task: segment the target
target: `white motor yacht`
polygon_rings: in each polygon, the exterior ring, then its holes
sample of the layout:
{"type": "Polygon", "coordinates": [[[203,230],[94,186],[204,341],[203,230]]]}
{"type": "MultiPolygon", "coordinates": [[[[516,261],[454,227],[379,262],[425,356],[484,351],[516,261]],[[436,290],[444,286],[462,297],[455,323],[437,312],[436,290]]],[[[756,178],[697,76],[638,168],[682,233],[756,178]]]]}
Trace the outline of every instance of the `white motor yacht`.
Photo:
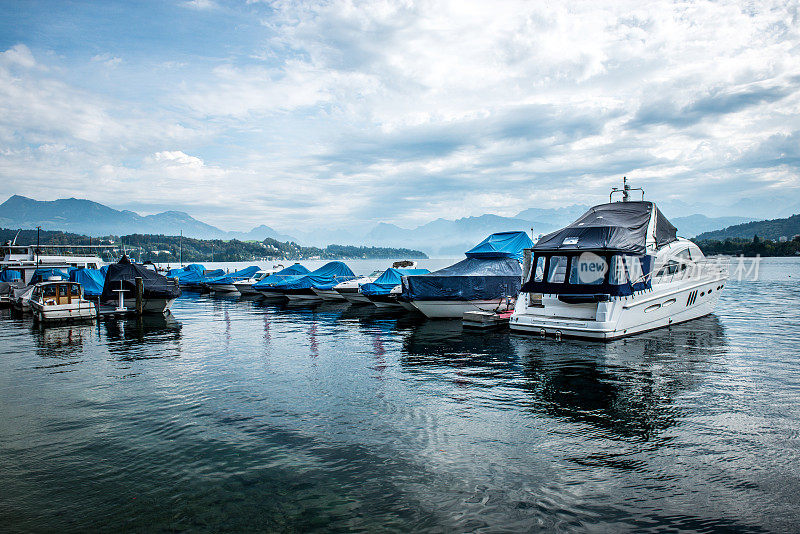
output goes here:
{"type": "Polygon", "coordinates": [[[675,228],[652,202],[640,201],[629,201],[630,188],[626,180],[622,189],[615,188],[612,193],[623,192],[623,200],[595,206],[575,222],[540,239],[526,258],[522,288],[510,321],[511,330],[536,334],[610,340],[687,321],[710,314],[714,309],[727,279],[727,269],[717,262],[705,258],[699,247],[689,240],[677,237],[675,228]]]}

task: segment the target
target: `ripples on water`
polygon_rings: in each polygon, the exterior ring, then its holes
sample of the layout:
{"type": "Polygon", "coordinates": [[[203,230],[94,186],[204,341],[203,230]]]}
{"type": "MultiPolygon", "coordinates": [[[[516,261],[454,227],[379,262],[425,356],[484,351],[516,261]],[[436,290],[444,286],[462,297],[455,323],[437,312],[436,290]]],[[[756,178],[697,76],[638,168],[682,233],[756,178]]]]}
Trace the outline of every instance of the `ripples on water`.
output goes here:
{"type": "Polygon", "coordinates": [[[724,292],[718,313],[690,323],[607,344],[545,340],[502,332],[463,332],[459,321],[428,321],[409,314],[336,304],[277,307],[253,300],[187,294],[176,302],[173,316],[43,328],[4,312],[0,321],[0,526],[10,530],[201,530],[510,531],[548,529],[571,530],[686,530],[795,531],[800,488],[797,472],[800,441],[800,330],[799,261],[774,259],[763,267],[761,282],[731,282],[724,292]]]}

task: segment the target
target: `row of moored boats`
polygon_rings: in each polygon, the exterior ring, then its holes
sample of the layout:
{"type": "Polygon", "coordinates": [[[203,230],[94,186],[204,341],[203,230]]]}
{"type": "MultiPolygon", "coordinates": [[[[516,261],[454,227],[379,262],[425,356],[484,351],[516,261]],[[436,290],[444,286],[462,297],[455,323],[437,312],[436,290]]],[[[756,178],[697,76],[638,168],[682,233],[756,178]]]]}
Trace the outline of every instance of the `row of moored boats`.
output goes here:
{"type": "Polygon", "coordinates": [[[707,259],[693,242],[677,236],[676,229],[652,202],[630,200],[628,183],[613,192],[622,192],[622,201],[597,205],[571,224],[534,242],[523,232],[495,232],[467,252],[463,260],[432,273],[410,261],[397,262],[385,270],[359,277],[342,261],[332,261],[313,271],[299,264],[262,269],[256,265],[230,274],[222,270],[208,270],[197,264],[170,270],[164,275],[124,258],[119,263],[101,267],[98,258],[46,257],[45,263],[27,247],[23,253],[8,244],[0,264],[0,299],[33,309],[38,318],[45,320],[49,305],[53,317],[64,318],[67,308],[86,315],[84,302],[131,307],[134,303],[137,278],[143,278],[143,311],[159,313],[166,311],[182,289],[255,295],[272,300],[309,301],[337,300],[417,311],[431,318],[462,318],[465,313],[490,313],[502,318],[512,330],[537,334],[609,340],[686,321],[712,313],[727,279],[727,268],[707,259]]]}

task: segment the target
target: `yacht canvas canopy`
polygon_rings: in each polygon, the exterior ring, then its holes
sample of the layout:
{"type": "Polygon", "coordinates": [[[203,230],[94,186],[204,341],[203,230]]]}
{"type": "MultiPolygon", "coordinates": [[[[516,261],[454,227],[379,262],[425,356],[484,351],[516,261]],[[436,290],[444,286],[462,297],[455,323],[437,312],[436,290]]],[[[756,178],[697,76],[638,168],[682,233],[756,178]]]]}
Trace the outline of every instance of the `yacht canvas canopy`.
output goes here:
{"type": "Polygon", "coordinates": [[[385,295],[390,293],[392,289],[401,283],[403,276],[427,274],[431,271],[424,269],[405,269],[389,268],[379,277],[372,283],[361,284],[360,289],[364,295],[385,295]]]}
{"type": "Polygon", "coordinates": [[[440,300],[487,300],[517,295],[521,285],[521,266],[515,257],[502,257],[500,258],[467,258],[453,265],[428,274],[407,276],[402,279],[403,289],[401,298],[408,301],[417,300],[423,301],[440,300]]]}
{"type": "Polygon", "coordinates": [[[309,273],[310,271],[305,267],[299,264],[294,264],[278,272],[264,278],[253,285],[254,290],[255,289],[263,288],[269,286],[273,286],[285,280],[290,277],[301,276],[309,273]]]}
{"type": "Polygon", "coordinates": [[[652,202],[642,201],[618,202],[599,205],[592,208],[577,220],[568,226],[541,238],[533,248],[538,251],[600,250],[644,254],[648,251],[676,240],[676,229],[652,202]]]}
{"type": "Polygon", "coordinates": [[[91,269],[83,268],[79,269],[71,270],[69,277],[70,281],[80,283],[83,287],[85,296],[94,297],[98,297],[102,294],[106,276],[100,269],[91,269]]]}
{"type": "Polygon", "coordinates": [[[355,275],[347,265],[339,261],[333,261],[308,274],[294,277],[290,277],[279,283],[275,284],[275,287],[284,290],[308,289],[313,288],[323,290],[331,289],[336,285],[341,282],[354,279],[355,275]]]}
{"type": "Polygon", "coordinates": [[[501,258],[512,257],[521,261],[524,249],[533,247],[533,243],[527,233],[519,231],[503,232],[492,234],[477,245],[465,253],[468,258],[501,258]]]}
{"type": "Polygon", "coordinates": [[[106,276],[101,297],[104,302],[117,300],[118,294],[115,290],[124,289],[128,297],[134,296],[136,292],[136,278],[141,277],[143,281],[143,298],[164,298],[168,299],[177,298],[181,292],[174,282],[160,274],[139,264],[131,263],[126,256],[123,256],[118,263],[110,265],[106,276]]]}

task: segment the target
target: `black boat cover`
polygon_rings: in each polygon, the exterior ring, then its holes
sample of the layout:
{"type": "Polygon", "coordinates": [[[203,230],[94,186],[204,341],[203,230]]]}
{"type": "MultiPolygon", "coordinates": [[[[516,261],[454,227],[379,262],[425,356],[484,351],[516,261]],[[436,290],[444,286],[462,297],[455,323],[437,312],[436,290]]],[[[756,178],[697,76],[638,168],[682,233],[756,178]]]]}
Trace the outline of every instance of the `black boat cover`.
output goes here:
{"type": "Polygon", "coordinates": [[[101,297],[102,302],[116,301],[119,293],[113,290],[126,289],[126,297],[135,297],[136,289],[135,278],[141,277],[143,281],[143,298],[161,298],[170,299],[177,298],[181,293],[179,288],[175,282],[158,273],[139,264],[131,263],[125,255],[117,263],[109,265],[101,297]]]}
{"type": "Polygon", "coordinates": [[[630,202],[616,202],[595,206],[569,226],[544,236],[534,246],[534,251],[556,251],[597,250],[645,254],[648,240],[648,233],[651,217],[655,216],[653,237],[657,248],[676,240],[676,229],[652,202],[640,201],[630,202]]]}
{"type": "Polygon", "coordinates": [[[467,258],[453,265],[428,274],[406,276],[402,278],[402,292],[400,299],[404,301],[416,301],[490,300],[518,294],[521,284],[521,265],[513,256],[503,258],[467,258]]]}

